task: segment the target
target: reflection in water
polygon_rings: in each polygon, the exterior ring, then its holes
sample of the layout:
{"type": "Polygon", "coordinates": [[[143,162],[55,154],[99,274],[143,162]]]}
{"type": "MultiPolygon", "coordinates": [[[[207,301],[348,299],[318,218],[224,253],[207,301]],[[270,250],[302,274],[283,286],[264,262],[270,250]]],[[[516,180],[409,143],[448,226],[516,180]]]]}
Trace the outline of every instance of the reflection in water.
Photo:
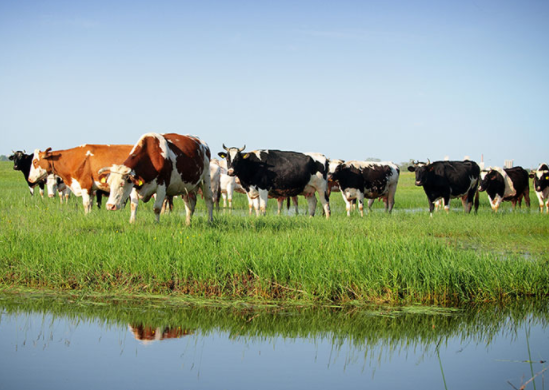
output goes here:
{"type": "Polygon", "coordinates": [[[192,334],[192,331],[184,329],[179,326],[177,327],[155,326],[139,324],[140,325],[133,325],[129,324],[129,328],[133,335],[135,339],[145,342],[159,341],[161,340],[179,338],[192,334]]]}
{"type": "Polygon", "coordinates": [[[71,303],[57,299],[0,297],[0,388],[84,388],[116,387],[157,388],[177,384],[177,388],[388,388],[456,389],[461,388],[510,388],[508,381],[518,388],[545,368],[549,344],[547,302],[526,302],[503,306],[489,306],[464,310],[378,307],[367,310],[331,308],[269,309],[199,308],[154,301],[71,303]],[[150,378],[150,371],[160,374],[150,378]]]}

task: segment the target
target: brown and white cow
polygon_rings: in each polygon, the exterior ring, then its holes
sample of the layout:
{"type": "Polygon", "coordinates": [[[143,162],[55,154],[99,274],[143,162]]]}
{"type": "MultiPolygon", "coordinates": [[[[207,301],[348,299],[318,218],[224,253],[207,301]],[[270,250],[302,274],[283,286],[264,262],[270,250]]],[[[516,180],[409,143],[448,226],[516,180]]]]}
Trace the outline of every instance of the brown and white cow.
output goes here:
{"type": "MultiPolygon", "coordinates": [[[[95,191],[109,191],[108,185],[101,182],[98,172],[102,167],[123,162],[132,148],[132,145],[105,145],[90,144],[64,150],[54,151],[49,148],[43,152],[35,150],[29,177],[30,181],[35,182],[51,174],[59,176],[75,195],[82,197],[85,214],[90,213],[92,206],[92,198],[95,191]]],[[[134,220],[137,206],[137,197],[134,193],[132,197],[130,222],[134,220]]]]}
{"type": "Polygon", "coordinates": [[[147,133],[142,136],[128,154],[126,159],[122,163],[103,168],[99,171],[101,178],[109,184],[110,194],[107,204],[107,209],[112,211],[120,209],[134,187],[140,199],[147,203],[156,193],[155,203],[153,208],[158,223],[162,205],[166,196],[182,195],[186,209],[186,224],[190,224],[196,203],[196,193],[201,188],[208,210],[208,220],[213,221],[213,207],[209,165],[211,155],[208,145],[198,138],[191,135],[147,133]]]}

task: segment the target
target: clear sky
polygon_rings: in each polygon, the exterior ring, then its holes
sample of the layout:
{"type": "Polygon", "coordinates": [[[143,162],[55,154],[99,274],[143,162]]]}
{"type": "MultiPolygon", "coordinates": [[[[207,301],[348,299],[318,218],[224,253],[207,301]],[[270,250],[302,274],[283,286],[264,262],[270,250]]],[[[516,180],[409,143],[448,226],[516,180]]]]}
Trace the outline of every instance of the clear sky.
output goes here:
{"type": "Polygon", "coordinates": [[[529,169],[549,160],[549,2],[545,0],[443,1],[406,0],[316,1],[301,0],[257,1],[153,1],[3,0],[0,5],[0,154],[9,155],[12,150],[63,149],[86,143],[134,143],[146,132],[175,132],[201,136],[216,155],[226,145],[326,153],[327,157],[351,160],[372,157],[399,163],[413,159],[461,159],[466,155],[490,165],[502,165],[506,158],[529,169]]]}

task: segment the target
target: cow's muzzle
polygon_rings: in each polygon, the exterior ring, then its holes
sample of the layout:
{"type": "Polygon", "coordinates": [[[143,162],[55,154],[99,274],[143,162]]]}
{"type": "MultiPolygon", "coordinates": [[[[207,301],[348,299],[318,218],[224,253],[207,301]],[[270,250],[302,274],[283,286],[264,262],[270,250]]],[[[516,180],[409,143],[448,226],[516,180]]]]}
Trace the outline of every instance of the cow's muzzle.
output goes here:
{"type": "Polygon", "coordinates": [[[230,176],[234,176],[234,170],[235,169],[231,168],[227,170],[227,174],[230,176]]]}
{"type": "Polygon", "coordinates": [[[119,209],[118,208],[117,205],[109,203],[107,203],[106,206],[107,210],[111,211],[115,211],[119,209]]]}
{"type": "Polygon", "coordinates": [[[415,185],[417,186],[421,186],[422,185],[421,181],[415,181],[415,185]]]}

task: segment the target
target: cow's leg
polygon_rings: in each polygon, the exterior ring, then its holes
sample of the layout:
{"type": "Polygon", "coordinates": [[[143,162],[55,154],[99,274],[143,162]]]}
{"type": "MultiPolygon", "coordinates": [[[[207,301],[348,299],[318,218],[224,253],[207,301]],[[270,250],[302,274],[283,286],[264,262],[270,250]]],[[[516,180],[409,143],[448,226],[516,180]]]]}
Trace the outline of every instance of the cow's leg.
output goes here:
{"type": "Polygon", "coordinates": [[[341,194],[346,206],[347,216],[350,217],[351,213],[351,205],[352,207],[351,201],[347,199],[344,192],[342,190],[341,194]]]}
{"type": "MultiPolygon", "coordinates": [[[[368,212],[370,212],[373,204],[375,200],[376,199],[368,199],[368,212]]],[[[387,203],[385,197],[384,199],[385,209],[387,209],[387,203]]]]}
{"type": "Polygon", "coordinates": [[[469,201],[469,195],[468,195],[461,197],[463,208],[465,213],[470,213],[472,206],[472,202],[469,201]]]}
{"type": "MultiPolygon", "coordinates": [[[[188,227],[191,223],[192,216],[194,213],[195,208],[196,204],[196,194],[192,193],[190,193],[182,196],[183,201],[184,201],[186,212],[186,224],[188,227]]],[[[212,207],[213,209],[213,204],[212,207]]]]}
{"type": "Polygon", "coordinates": [[[314,217],[315,216],[316,208],[317,201],[314,192],[311,194],[307,194],[305,195],[305,199],[307,199],[307,203],[309,207],[308,206],[309,211],[308,213],[310,217],[314,217]]]}
{"type": "Polygon", "coordinates": [[[33,187],[29,185],[28,187],[31,195],[32,197],[34,194],[34,189],[33,187]]]}
{"type": "Polygon", "coordinates": [[[159,221],[161,212],[165,197],[166,197],[166,187],[163,185],[159,185],[156,190],[155,199],[153,207],[153,210],[155,215],[155,219],[158,224],[159,221]]]}
{"type": "Polygon", "coordinates": [[[208,215],[208,222],[213,222],[213,202],[214,196],[212,191],[210,173],[209,169],[206,168],[204,172],[204,177],[201,185],[204,201],[205,199],[208,215]]]}
{"type": "Polygon", "coordinates": [[[529,187],[527,187],[524,192],[524,197],[526,206],[529,208],[530,208],[530,198],[529,187]]]}
{"type": "MultiPolygon", "coordinates": [[[[295,196],[293,198],[292,196],[292,201],[294,205],[295,210],[295,214],[297,215],[299,214],[298,211],[298,198],[299,197],[295,196]]],[[[316,198],[315,199],[316,201],[316,198]]],[[[315,206],[316,208],[316,205],[315,206]]]]}
{"type": "Polygon", "coordinates": [[[44,197],[44,184],[42,183],[39,184],[40,194],[43,199],[44,197]]]}
{"type": "Polygon", "coordinates": [[[92,204],[93,202],[92,198],[87,190],[83,189],[85,190],[82,190],[82,198],[85,214],[87,214],[91,212],[92,208],[92,204]]]}
{"type": "Polygon", "coordinates": [[[391,213],[395,203],[395,195],[397,187],[397,185],[392,185],[388,192],[387,199],[387,206],[386,211],[387,209],[389,213],[391,213]]]}
{"type": "Polygon", "coordinates": [[[268,198],[268,192],[267,190],[259,189],[259,195],[258,200],[259,208],[259,212],[262,216],[266,215],[266,209],[268,198]]]}
{"type": "Polygon", "coordinates": [[[327,181],[326,184],[316,191],[320,194],[319,195],[320,201],[322,205],[323,209],[325,213],[326,219],[329,219],[331,212],[329,202],[329,197],[327,191],[327,181]]]}
{"type": "Polygon", "coordinates": [[[281,197],[277,198],[277,207],[278,205],[277,215],[280,215],[283,207],[283,205],[285,198],[281,197]]]}
{"type": "Polygon", "coordinates": [[[130,206],[131,208],[130,223],[134,223],[136,219],[136,215],[138,206],[138,196],[137,191],[134,187],[130,194],[130,206]]]}

